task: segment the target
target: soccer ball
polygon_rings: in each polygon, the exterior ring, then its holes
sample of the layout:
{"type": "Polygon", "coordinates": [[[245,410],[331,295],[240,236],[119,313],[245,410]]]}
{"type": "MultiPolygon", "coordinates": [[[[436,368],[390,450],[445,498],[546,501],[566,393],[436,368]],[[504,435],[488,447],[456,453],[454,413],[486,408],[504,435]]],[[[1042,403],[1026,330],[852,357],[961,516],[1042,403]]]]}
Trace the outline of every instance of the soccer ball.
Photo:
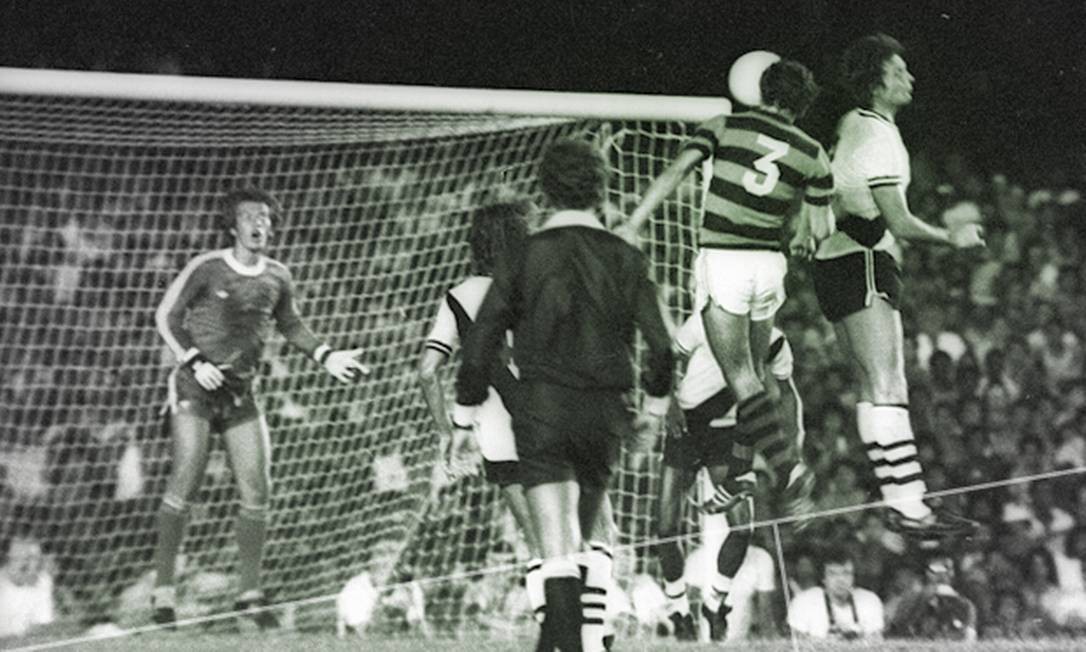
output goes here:
{"type": "Polygon", "coordinates": [[[728,87],[733,99],[747,106],[758,106],[762,104],[761,94],[759,85],[763,73],[771,65],[780,60],[780,56],[772,52],[761,50],[755,50],[741,56],[733,63],[728,76],[728,87]]]}

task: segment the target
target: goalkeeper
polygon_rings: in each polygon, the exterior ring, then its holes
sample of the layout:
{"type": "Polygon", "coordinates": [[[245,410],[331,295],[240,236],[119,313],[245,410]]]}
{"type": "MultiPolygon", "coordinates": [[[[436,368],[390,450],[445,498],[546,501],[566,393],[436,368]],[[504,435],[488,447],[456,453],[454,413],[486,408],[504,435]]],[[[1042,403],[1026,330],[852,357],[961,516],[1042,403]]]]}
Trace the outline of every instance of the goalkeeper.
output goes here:
{"type": "Polygon", "coordinates": [[[279,625],[261,588],[260,570],[266,535],[270,490],[271,447],[267,424],[254,399],[253,384],[266,342],[276,327],[286,340],[321,364],[329,374],[344,384],[370,372],[356,357],[362,350],[336,351],[321,343],[303,323],[295,307],[292,275],[284,265],[266,255],[277,215],[277,201],[264,191],[246,188],[230,192],[222,199],[219,225],[234,239],[232,247],[203,254],[191,260],[169,286],[155,316],[158,331],[180,363],[168,378],[168,402],[173,444],[172,467],[159,513],[157,545],[155,555],[156,579],[152,599],[154,622],[171,626],[176,620],[175,564],[190,506],[205,472],[213,432],[221,434],[238,486],[240,504],[235,529],[239,552],[240,584],[235,610],[247,613],[262,630],[279,625]]]}
{"type": "Polygon", "coordinates": [[[809,494],[815,479],[801,459],[803,440],[802,403],[792,378],[793,354],[784,333],[773,327],[766,366],[776,381],[767,385],[774,394],[779,393],[784,437],[764,445],[735,427],[736,396],[728,386],[708,345],[701,316],[694,313],[677,331],[674,342],[680,355],[689,357],[686,369],[675,396],[683,420],[673,408],[664,447],[660,495],[657,504],[657,537],[663,541],[654,548],[660,560],[669,617],[673,624],[674,636],[681,640],[695,640],[696,634],[683,578],[685,562],[679,544],[683,495],[690,489],[700,468],[707,469],[716,493],[700,506],[705,512],[726,514],[730,527],[717,555],[717,574],[712,578],[710,591],[703,598],[701,610],[712,640],[724,640],[731,608],[728,598],[732,582],[751,543],[754,516],[752,459],[756,452],[766,457],[771,468],[789,469],[791,480],[804,488],[795,500],[804,503],[790,506],[789,513],[809,512],[809,494]]]}

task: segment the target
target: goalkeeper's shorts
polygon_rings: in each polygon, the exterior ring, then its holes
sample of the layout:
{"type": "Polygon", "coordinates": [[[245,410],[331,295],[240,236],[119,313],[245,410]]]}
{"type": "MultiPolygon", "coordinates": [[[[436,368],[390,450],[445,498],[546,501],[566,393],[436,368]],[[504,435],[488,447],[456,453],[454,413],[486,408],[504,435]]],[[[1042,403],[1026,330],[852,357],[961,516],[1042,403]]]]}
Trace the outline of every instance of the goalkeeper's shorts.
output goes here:
{"type": "Polygon", "coordinates": [[[536,381],[522,381],[513,420],[521,481],[525,488],[553,482],[575,481],[584,487],[600,490],[606,488],[623,442],[632,436],[632,418],[627,406],[625,393],[614,390],[595,390],[577,389],[536,381]]]}
{"type": "Polygon", "coordinates": [[[252,381],[225,373],[226,380],[218,390],[210,392],[202,388],[196,380],[191,369],[183,367],[175,370],[170,374],[168,382],[168,403],[171,414],[191,414],[206,419],[214,430],[221,432],[237,425],[258,419],[261,413],[256,404],[252,387],[252,381]]]}

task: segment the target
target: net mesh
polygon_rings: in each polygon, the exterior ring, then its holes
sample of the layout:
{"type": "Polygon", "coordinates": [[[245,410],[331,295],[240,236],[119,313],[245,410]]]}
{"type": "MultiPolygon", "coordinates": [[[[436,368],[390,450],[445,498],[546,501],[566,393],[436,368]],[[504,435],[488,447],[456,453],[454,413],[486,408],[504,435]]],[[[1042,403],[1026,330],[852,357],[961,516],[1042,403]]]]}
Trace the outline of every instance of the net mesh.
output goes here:
{"type": "MultiPolygon", "coordinates": [[[[450,482],[435,470],[439,445],[417,384],[416,365],[424,338],[443,293],[468,273],[467,228],[472,209],[501,195],[539,196],[534,169],[546,144],[566,135],[590,137],[606,152],[613,169],[609,211],[626,214],[639,194],[674,156],[690,125],[673,123],[585,121],[515,116],[381,114],[359,111],[0,96],[0,446],[3,474],[0,523],[4,535],[33,533],[55,561],[55,580],[66,596],[63,617],[84,622],[109,619],[126,624],[146,623],[157,513],[170,463],[170,440],[161,411],[172,358],[154,329],[154,312],[168,284],[192,256],[228,244],[215,226],[216,199],[228,188],[252,184],[271,191],[284,206],[272,254],[293,270],[299,311],[312,329],[336,347],[362,347],[373,374],[363,383],[341,387],[279,338],[270,343],[258,396],[269,420],[273,444],[272,512],[264,561],[265,590],[279,603],[335,595],[352,576],[368,571],[377,583],[455,575],[525,556],[496,491],[477,476],[450,482]]],[[[237,552],[233,531],[237,495],[222,443],[217,441],[185,535],[180,586],[183,617],[217,610],[234,600],[237,552]]],[[[693,180],[674,193],[651,227],[650,248],[657,280],[676,319],[685,314],[698,184],[693,180]]],[[[612,487],[621,545],[650,537],[656,455],[640,467],[625,459],[612,487]]],[[[456,630],[478,616],[483,582],[449,580],[403,596],[403,613],[422,600],[429,623],[456,630]]],[[[642,547],[620,562],[619,577],[655,570],[648,550],[642,547]]],[[[322,623],[332,615],[330,600],[303,616],[322,623]]],[[[493,581],[516,581],[517,571],[493,581]]]]}

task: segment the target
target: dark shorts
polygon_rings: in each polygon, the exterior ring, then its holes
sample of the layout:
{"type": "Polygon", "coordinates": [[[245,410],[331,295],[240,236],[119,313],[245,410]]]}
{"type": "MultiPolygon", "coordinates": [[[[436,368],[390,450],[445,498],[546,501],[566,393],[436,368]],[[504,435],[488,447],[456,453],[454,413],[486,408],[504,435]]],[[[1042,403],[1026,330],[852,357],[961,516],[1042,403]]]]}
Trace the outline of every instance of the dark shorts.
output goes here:
{"type": "Polygon", "coordinates": [[[484,459],[483,466],[485,478],[490,482],[502,488],[514,484],[520,483],[519,461],[492,461],[484,459]]]}
{"type": "Polygon", "coordinates": [[[899,309],[902,292],[902,282],[900,269],[895,259],[888,252],[868,250],[835,258],[814,260],[813,281],[816,295],[820,308],[828,321],[836,322],[871,305],[873,301],[880,297],[888,301],[894,309],[899,309]]]}
{"type": "Polygon", "coordinates": [[[212,392],[203,389],[196,381],[190,369],[182,367],[172,373],[169,380],[169,405],[171,414],[183,413],[196,415],[207,420],[214,431],[221,432],[234,426],[260,418],[260,412],[255,401],[251,380],[244,380],[228,376],[222,387],[212,392]]]}
{"type": "Polygon", "coordinates": [[[682,437],[669,436],[665,439],[662,460],[664,465],[688,471],[695,472],[702,467],[712,467],[726,465],[731,462],[736,432],[735,427],[712,427],[707,424],[698,424],[688,421],[688,430],[682,437]]]}
{"type": "Polygon", "coordinates": [[[569,388],[547,383],[530,381],[521,383],[516,409],[513,413],[513,427],[519,461],[519,479],[525,488],[552,482],[576,481],[583,486],[600,490],[606,487],[624,441],[632,435],[632,415],[628,410],[625,392],[611,390],[589,390],[569,388]]]}

